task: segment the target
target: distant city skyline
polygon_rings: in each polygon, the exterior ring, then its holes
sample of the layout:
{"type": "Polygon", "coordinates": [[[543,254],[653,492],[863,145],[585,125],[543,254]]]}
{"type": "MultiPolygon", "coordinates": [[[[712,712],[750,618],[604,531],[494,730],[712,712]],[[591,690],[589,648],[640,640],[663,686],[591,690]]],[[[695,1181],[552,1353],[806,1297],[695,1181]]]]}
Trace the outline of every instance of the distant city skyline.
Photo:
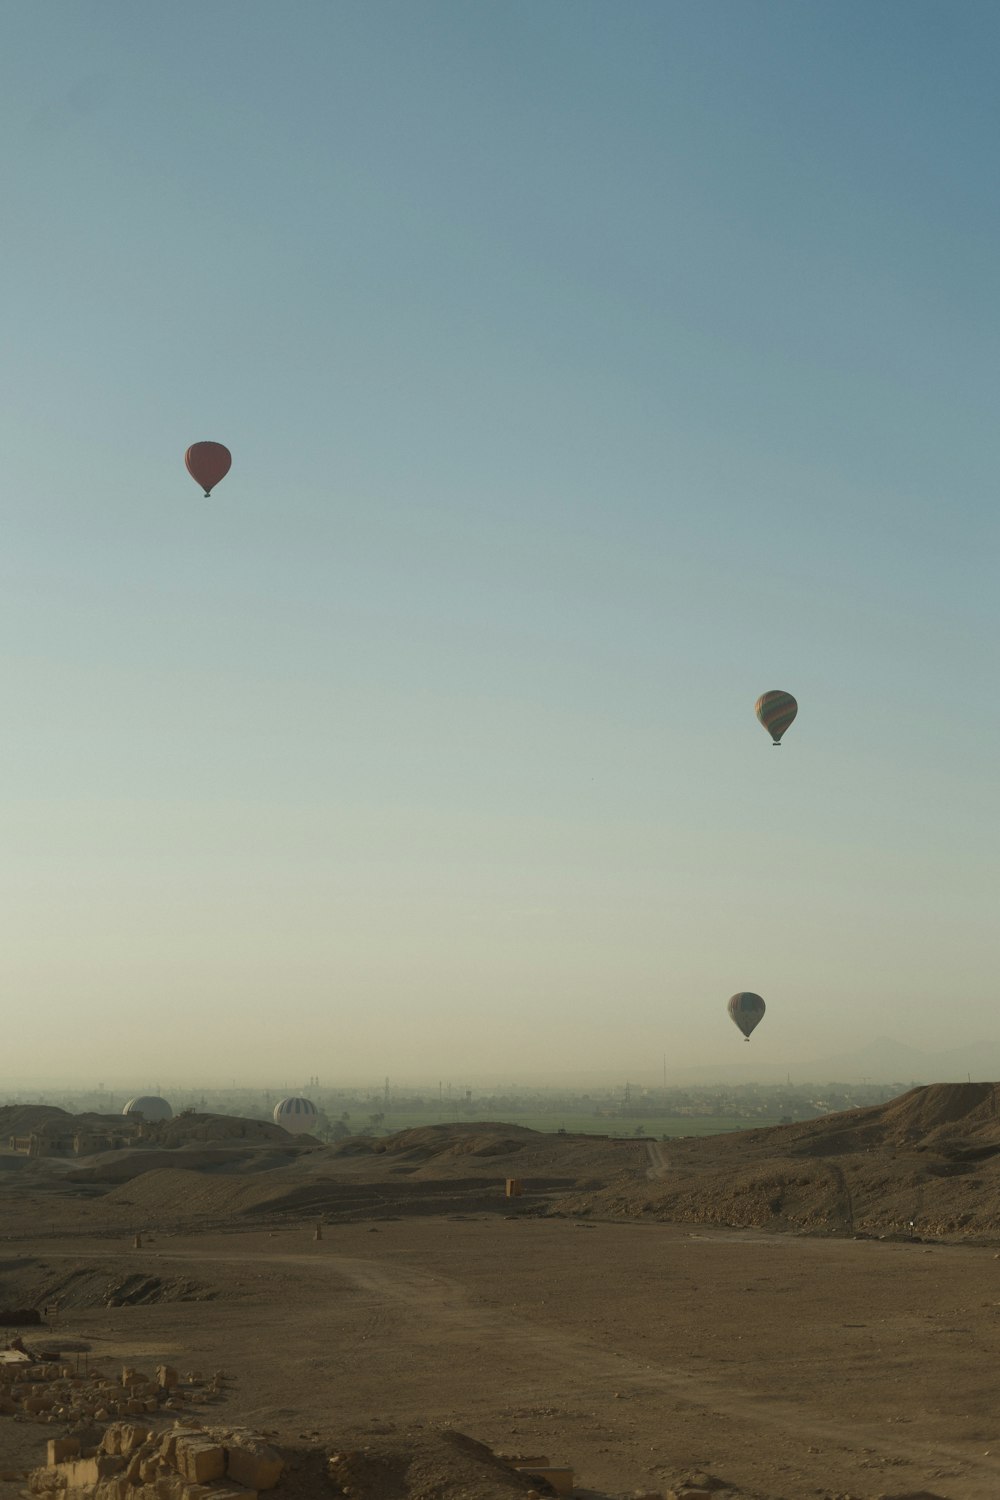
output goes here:
{"type": "Polygon", "coordinates": [[[1000,216],[994,183],[1000,12],[980,0],[778,5],[427,0],[275,6],[268,0],[102,4],[7,7],[0,19],[8,296],[5,355],[0,822],[0,984],[7,1016],[0,1079],[228,1077],[367,1076],[659,1076],[661,1070],[812,1068],[890,1035],[929,1057],[989,1057],[996,1000],[1000,715],[996,381],[1000,216]],[[183,467],[185,449],[205,439],[230,447],[233,468],[207,501],[183,467]],[[767,690],[794,693],[800,712],[776,752],[753,712],[767,690]],[[724,1010],[737,990],[762,994],[768,1012],[747,1048],[724,1010]]]}

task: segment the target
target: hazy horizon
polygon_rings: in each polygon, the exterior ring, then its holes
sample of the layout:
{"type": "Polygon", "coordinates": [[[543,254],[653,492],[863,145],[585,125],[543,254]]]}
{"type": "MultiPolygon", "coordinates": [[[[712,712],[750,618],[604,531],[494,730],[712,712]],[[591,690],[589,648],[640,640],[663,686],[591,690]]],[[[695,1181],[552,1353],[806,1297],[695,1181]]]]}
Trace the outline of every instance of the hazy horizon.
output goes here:
{"type": "Polygon", "coordinates": [[[1000,14],[986,3],[629,4],[378,0],[361,5],[232,0],[153,7],[103,3],[7,9],[0,18],[8,296],[3,576],[2,989],[7,1016],[0,1072],[12,1078],[349,1077],[565,1075],[718,1068],[818,1066],[888,1034],[929,1055],[984,1048],[996,995],[1000,719],[996,382],[1000,220],[994,178],[1000,14]],[[205,438],[230,446],[233,470],[207,501],[182,467],[187,445],[205,438]],[[759,693],[792,691],[800,711],[777,756],[752,712],[759,693]],[[749,1049],[725,1013],[728,996],[746,988],[768,1004],[749,1049]]]}
{"type": "Polygon", "coordinates": [[[19,1079],[0,1075],[0,1105],[7,1093],[42,1092],[76,1095],[100,1090],[115,1095],[214,1093],[326,1093],[367,1091],[380,1096],[387,1086],[392,1095],[441,1093],[442,1098],[458,1100],[470,1089],[475,1097],[504,1090],[577,1091],[592,1089],[598,1094],[618,1094],[628,1086],[643,1093],[690,1087],[743,1087],[806,1086],[831,1083],[904,1086],[967,1081],[986,1082],[1000,1078],[1000,1048],[984,1042],[970,1048],[926,1053],[888,1037],[879,1037],[854,1052],[817,1057],[793,1069],[753,1058],[727,1063],[719,1060],[700,1066],[649,1069],[638,1066],[621,1074],[598,1069],[590,1070],[502,1073],[483,1069],[460,1075],[332,1075],[231,1077],[158,1075],[144,1078],[136,1073],[91,1080],[72,1077],[25,1075],[19,1079]]]}

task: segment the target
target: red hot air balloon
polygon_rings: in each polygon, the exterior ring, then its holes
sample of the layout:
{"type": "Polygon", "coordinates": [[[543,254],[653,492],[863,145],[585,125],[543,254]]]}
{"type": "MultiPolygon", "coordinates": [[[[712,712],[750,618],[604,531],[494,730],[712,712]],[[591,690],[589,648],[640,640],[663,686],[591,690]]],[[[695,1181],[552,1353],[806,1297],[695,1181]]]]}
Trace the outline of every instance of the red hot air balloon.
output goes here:
{"type": "Polygon", "coordinates": [[[758,699],[755,708],[756,715],[761,724],[771,734],[774,747],[780,746],[781,737],[796,717],[798,705],[794,697],[789,693],[779,690],[773,690],[765,693],[758,699]]]}
{"type": "Polygon", "coordinates": [[[731,997],[727,1006],[730,1017],[743,1034],[746,1041],[749,1042],[750,1034],[761,1020],[765,1012],[765,1003],[761,997],[751,992],[740,992],[731,997]]]}
{"type": "Polygon", "coordinates": [[[228,474],[232,461],[231,453],[224,445],[211,441],[200,441],[189,447],[185,455],[185,465],[192,477],[202,486],[206,497],[210,496],[211,490],[228,474]]]}

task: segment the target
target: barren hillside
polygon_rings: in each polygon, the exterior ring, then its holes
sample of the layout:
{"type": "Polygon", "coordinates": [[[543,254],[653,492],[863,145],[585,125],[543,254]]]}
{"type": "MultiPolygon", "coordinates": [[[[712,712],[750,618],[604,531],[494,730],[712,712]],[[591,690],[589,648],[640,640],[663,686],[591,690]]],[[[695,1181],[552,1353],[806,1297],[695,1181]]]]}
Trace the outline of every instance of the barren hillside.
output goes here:
{"type": "Polygon", "coordinates": [[[560,1212],[605,1217],[648,1217],[660,1220],[828,1232],[993,1238],[1000,1235],[1000,1086],[992,1083],[936,1084],[915,1089],[884,1105],[827,1116],[810,1122],[715,1137],[676,1140],[651,1145],[646,1176],[625,1176],[597,1191],[568,1196],[560,1206],[560,1212]]]}

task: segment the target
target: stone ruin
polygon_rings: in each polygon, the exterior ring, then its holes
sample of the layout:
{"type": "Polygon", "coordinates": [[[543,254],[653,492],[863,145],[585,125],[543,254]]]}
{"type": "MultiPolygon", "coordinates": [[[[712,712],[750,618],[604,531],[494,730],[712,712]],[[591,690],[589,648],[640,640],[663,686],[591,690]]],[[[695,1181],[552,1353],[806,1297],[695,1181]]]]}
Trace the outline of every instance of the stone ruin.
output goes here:
{"type": "Polygon", "coordinates": [[[206,1429],[198,1425],[184,1425],[157,1431],[141,1423],[121,1421],[108,1425],[97,1448],[83,1447],[77,1437],[49,1440],[47,1466],[34,1470],[27,1479],[30,1494],[57,1500],[253,1500],[279,1483],[284,1465],[281,1455],[260,1436],[244,1429],[206,1429]]]}
{"type": "Polygon", "coordinates": [[[0,1414],[45,1424],[58,1423],[80,1428],[120,1417],[156,1413],[161,1407],[172,1412],[183,1410],[187,1401],[221,1393],[225,1377],[220,1370],[208,1383],[191,1373],[183,1384],[177,1370],[161,1364],[153,1377],[126,1365],[116,1380],[94,1366],[81,1371],[57,1357],[50,1359],[10,1359],[0,1363],[0,1414]]]}
{"type": "Polygon", "coordinates": [[[48,1439],[47,1464],[26,1474],[2,1474],[4,1478],[24,1478],[29,1493],[58,1500],[251,1500],[278,1484],[284,1466],[281,1456],[260,1437],[245,1429],[208,1430],[186,1414],[164,1429],[163,1418],[185,1410],[186,1403],[221,1397],[226,1378],[221,1370],[208,1380],[191,1372],[183,1381],[176,1368],[161,1364],[153,1377],[126,1365],[115,1380],[95,1367],[81,1371],[57,1360],[12,1359],[10,1353],[0,1365],[0,1413],[16,1421],[59,1425],[69,1435],[48,1439]]]}

